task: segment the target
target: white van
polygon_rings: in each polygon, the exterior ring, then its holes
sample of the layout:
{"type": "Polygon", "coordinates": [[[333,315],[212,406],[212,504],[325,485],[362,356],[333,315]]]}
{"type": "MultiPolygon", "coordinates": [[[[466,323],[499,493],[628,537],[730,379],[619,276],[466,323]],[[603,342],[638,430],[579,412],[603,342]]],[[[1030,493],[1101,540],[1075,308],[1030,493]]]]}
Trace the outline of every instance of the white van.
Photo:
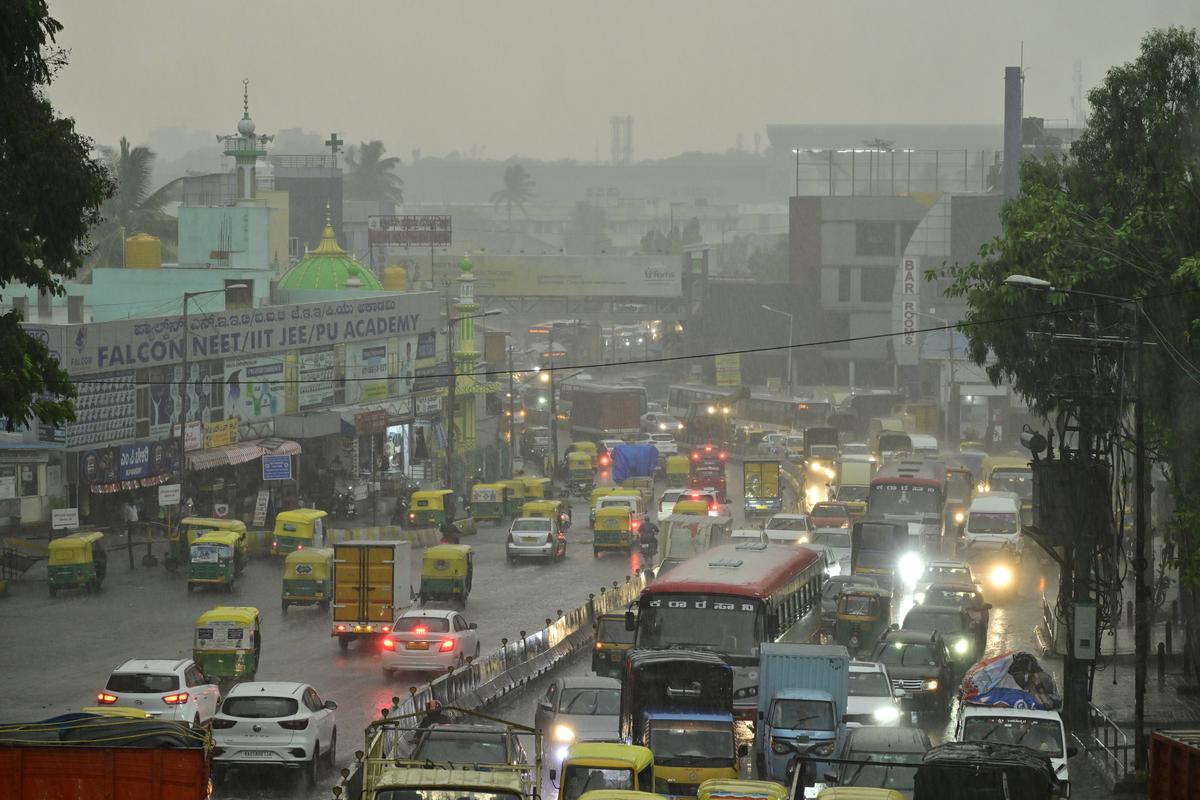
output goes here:
{"type": "Polygon", "coordinates": [[[1069,781],[1068,759],[1076,754],[1076,748],[1067,744],[1063,722],[1058,711],[1052,711],[963,704],[958,715],[954,738],[958,741],[987,741],[1023,745],[1048,757],[1059,781],[1064,785],[1063,797],[1069,797],[1069,781]]]}
{"type": "Polygon", "coordinates": [[[911,451],[915,456],[930,457],[936,457],[939,453],[939,444],[937,438],[931,435],[923,434],[910,433],[909,438],[911,445],[911,451]]]}
{"type": "Polygon", "coordinates": [[[1021,501],[1019,496],[1012,492],[992,492],[975,497],[970,504],[964,526],[964,542],[967,546],[979,549],[999,549],[1007,545],[1019,551],[1021,542],[1021,501]]]}

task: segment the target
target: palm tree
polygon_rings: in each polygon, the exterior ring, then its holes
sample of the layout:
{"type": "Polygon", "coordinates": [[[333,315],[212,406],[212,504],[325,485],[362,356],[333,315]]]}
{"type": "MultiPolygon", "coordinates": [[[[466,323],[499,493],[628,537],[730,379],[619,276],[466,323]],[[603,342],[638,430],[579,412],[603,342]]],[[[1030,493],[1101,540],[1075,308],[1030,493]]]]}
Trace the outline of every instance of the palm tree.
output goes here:
{"type": "Polygon", "coordinates": [[[150,191],[150,181],[156,154],[146,146],[131,146],[126,138],[122,136],[118,149],[100,148],[105,164],[115,184],[114,194],[101,205],[102,222],[94,228],[90,234],[94,247],[86,266],[123,264],[124,238],[139,233],[151,234],[162,240],[166,253],[174,252],[177,242],[177,220],[163,211],[163,207],[172,197],[178,181],[173,181],[153,192],[150,191]]]}
{"type": "Polygon", "coordinates": [[[345,177],[344,190],[347,196],[354,199],[381,202],[389,201],[395,203],[403,203],[403,180],[392,171],[400,164],[400,157],[384,157],[385,147],[381,140],[373,140],[369,142],[363,142],[356,148],[352,146],[346,153],[345,162],[350,169],[345,177]]]}
{"type": "Polygon", "coordinates": [[[525,214],[525,205],[533,196],[533,190],[534,182],[529,174],[521,164],[514,163],[505,168],[502,188],[492,194],[490,200],[494,208],[506,204],[510,237],[510,251],[513,247],[512,207],[516,205],[525,214]]]}

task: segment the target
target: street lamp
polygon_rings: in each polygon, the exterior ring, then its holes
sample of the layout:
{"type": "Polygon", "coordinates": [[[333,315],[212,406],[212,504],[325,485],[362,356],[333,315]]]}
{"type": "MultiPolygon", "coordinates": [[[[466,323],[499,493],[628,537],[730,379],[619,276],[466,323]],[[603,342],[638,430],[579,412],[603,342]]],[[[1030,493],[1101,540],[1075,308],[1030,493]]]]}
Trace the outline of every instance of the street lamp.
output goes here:
{"type": "Polygon", "coordinates": [[[449,372],[446,440],[447,468],[447,487],[453,490],[454,486],[453,461],[454,461],[456,394],[457,377],[454,355],[454,332],[455,326],[462,321],[499,315],[504,312],[497,309],[460,317],[451,317],[447,313],[447,336],[449,372]]]}
{"type": "Polygon", "coordinates": [[[766,311],[788,317],[789,323],[788,349],[787,353],[786,370],[787,390],[789,397],[793,392],[793,377],[792,368],[793,356],[792,349],[793,345],[794,315],[790,313],[773,308],[764,304],[760,307],[766,311]]]}
{"type": "Polygon", "coordinates": [[[1135,771],[1146,771],[1148,751],[1145,730],[1145,695],[1150,637],[1150,586],[1147,573],[1149,569],[1147,524],[1145,503],[1147,487],[1145,465],[1142,319],[1146,315],[1140,299],[1079,290],[1055,287],[1051,282],[1030,276],[1015,274],[1005,278],[1004,284],[1017,288],[1093,298],[1131,307],[1133,311],[1133,338],[1136,351],[1134,380],[1135,384],[1134,400],[1135,516],[1135,720],[1135,771]]]}
{"type": "Polygon", "coordinates": [[[188,409],[189,369],[189,352],[190,346],[188,322],[189,318],[189,303],[194,298],[207,295],[226,293],[230,290],[250,288],[244,283],[234,283],[219,289],[183,293],[182,310],[182,380],[180,385],[181,401],[181,408],[179,422],[179,478],[182,492],[186,471],[186,429],[188,409]]]}

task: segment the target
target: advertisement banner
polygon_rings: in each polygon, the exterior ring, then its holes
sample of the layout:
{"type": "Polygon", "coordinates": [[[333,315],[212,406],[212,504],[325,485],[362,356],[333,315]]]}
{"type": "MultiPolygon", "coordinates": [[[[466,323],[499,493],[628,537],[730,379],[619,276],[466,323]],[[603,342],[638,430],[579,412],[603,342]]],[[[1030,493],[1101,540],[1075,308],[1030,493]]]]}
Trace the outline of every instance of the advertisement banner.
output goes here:
{"type": "Polygon", "coordinates": [[[79,456],[79,481],[84,485],[110,484],[125,481],[139,480],[177,474],[179,442],[177,438],[163,441],[144,442],[84,451],[79,456]]]}
{"type": "Polygon", "coordinates": [[[920,313],[920,296],[921,278],[920,259],[916,257],[907,257],[901,260],[899,277],[895,285],[893,319],[893,329],[901,334],[892,338],[896,364],[903,366],[913,366],[919,364],[920,336],[917,332],[921,326],[920,313]]]}
{"type": "Polygon", "coordinates": [[[240,440],[240,432],[241,418],[234,416],[221,421],[205,423],[203,429],[203,447],[206,449],[225,446],[236,443],[240,440]]]}
{"type": "Polygon", "coordinates": [[[385,343],[379,342],[374,344],[349,346],[346,349],[346,389],[345,394],[347,403],[375,401],[386,399],[388,395],[387,347],[385,343]]]}
{"type": "Polygon", "coordinates": [[[333,404],[335,397],[335,375],[336,357],[333,348],[302,349],[299,356],[298,369],[298,400],[300,411],[333,404]]]}
{"type": "Polygon", "coordinates": [[[78,395],[75,401],[76,421],[65,426],[66,446],[79,447],[117,440],[133,438],[136,434],[136,397],[135,374],[132,370],[111,372],[96,376],[97,383],[81,382],[76,384],[78,395]]]}
{"type": "Polygon", "coordinates": [[[742,383],[740,371],[740,354],[727,354],[714,356],[715,362],[715,381],[717,386],[740,386],[742,383]]]}
{"type": "MultiPolygon", "coordinates": [[[[490,255],[473,256],[476,296],[509,296],[642,297],[677,298],[682,296],[682,266],[679,256],[573,255],[490,255]]],[[[459,260],[446,258],[436,261],[434,271],[435,287],[441,290],[456,286],[460,273],[459,260]]]]}
{"type": "Polygon", "coordinates": [[[236,415],[244,422],[254,422],[268,419],[285,410],[286,390],[283,359],[277,357],[225,359],[225,415],[230,416],[236,415]]]}
{"type": "MultiPolygon", "coordinates": [[[[150,437],[155,438],[166,438],[178,422],[181,406],[182,365],[173,365],[158,372],[150,388],[150,437]]],[[[188,396],[188,420],[208,420],[209,387],[206,381],[206,365],[202,363],[189,363],[188,396]]]]}
{"type": "Polygon", "coordinates": [[[402,397],[411,393],[415,382],[416,370],[415,364],[418,356],[419,346],[418,337],[404,337],[399,340],[399,348],[398,395],[402,397]]]}

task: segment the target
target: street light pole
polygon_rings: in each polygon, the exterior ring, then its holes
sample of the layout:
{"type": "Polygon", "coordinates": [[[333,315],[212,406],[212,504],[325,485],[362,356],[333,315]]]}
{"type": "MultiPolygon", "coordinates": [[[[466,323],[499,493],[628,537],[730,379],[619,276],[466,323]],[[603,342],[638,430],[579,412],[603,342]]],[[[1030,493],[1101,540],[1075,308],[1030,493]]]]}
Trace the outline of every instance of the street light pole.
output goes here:
{"type": "Polygon", "coordinates": [[[794,345],[793,332],[794,334],[794,314],[779,310],[766,305],[761,305],[764,310],[787,317],[789,321],[788,347],[786,361],[786,372],[787,390],[789,397],[794,393],[793,372],[793,354],[792,349],[794,345]]]}
{"type": "Polygon", "coordinates": [[[516,446],[515,427],[515,398],[513,364],[513,348],[511,344],[507,349],[508,389],[508,406],[509,410],[508,421],[509,444],[508,449],[508,463],[507,478],[512,479],[514,472],[514,450],[516,446]]]}
{"type": "Polygon", "coordinates": [[[548,341],[549,393],[550,420],[551,436],[552,465],[550,477],[553,484],[558,461],[558,436],[557,413],[555,391],[555,384],[553,342],[553,325],[549,325],[548,330],[548,341]]]}

